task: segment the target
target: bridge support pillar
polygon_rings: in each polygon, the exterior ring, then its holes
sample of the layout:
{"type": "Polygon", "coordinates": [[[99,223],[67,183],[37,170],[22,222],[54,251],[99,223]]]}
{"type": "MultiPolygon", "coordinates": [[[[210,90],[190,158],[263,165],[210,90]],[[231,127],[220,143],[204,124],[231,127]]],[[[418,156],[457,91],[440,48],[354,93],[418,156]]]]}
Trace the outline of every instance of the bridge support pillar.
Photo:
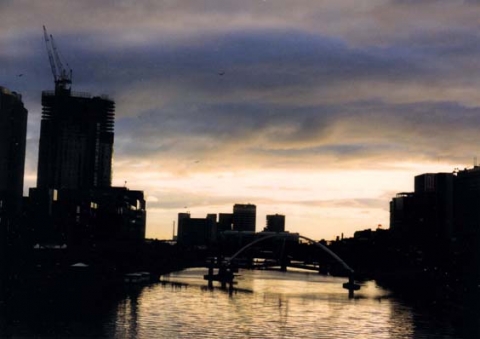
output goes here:
{"type": "Polygon", "coordinates": [[[356,284],[355,285],[353,272],[352,271],[349,275],[349,280],[348,282],[343,284],[343,288],[347,289],[348,291],[348,297],[351,298],[349,299],[354,298],[354,291],[360,289],[360,285],[356,284]]]}
{"type": "Polygon", "coordinates": [[[288,258],[284,255],[280,260],[280,270],[283,272],[287,272],[288,260],[288,258]]]}
{"type": "Polygon", "coordinates": [[[219,275],[220,280],[222,289],[226,289],[227,282],[226,275],[226,268],[224,266],[220,266],[218,275],[219,275]]]}
{"type": "Polygon", "coordinates": [[[209,266],[208,271],[208,278],[209,276],[208,283],[208,288],[212,289],[213,287],[213,276],[214,270],[213,263],[209,266]]]}
{"type": "Polygon", "coordinates": [[[349,276],[349,280],[348,285],[349,283],[348,295],[349,299],[355,298],[354,297],[354,279],[353,274],[350,274],[349,276]]]}

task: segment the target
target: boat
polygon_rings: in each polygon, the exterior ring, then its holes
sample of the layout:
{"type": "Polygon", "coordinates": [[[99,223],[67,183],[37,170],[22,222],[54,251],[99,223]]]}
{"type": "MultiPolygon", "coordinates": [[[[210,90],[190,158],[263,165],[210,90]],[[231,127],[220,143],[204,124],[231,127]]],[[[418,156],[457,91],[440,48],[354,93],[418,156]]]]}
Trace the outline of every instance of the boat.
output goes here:
{"type": "Polygon", "coordinates": [[[129,273],[125,274],[124,278],[124,282],[130,284],[146,283],[150,282],[150,276],[151,276],[149,272],[135,272],[133,273],[129,273]]]}

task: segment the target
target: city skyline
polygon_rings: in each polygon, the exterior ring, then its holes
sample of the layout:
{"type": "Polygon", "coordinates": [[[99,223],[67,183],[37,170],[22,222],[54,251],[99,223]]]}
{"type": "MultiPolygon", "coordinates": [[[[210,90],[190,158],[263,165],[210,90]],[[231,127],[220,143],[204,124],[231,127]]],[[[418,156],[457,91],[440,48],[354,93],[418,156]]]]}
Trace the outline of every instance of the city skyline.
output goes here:
{"type": "Polygon", "coordinates": [[[448,172],[473,165],[480,141],[476,128],[480,121],[478,88],[479,75],[476,27],[480,6],[474,3],[386,1],[362,2],[294,2],[249,1],[240,3],[209,1],[202,3],[187,1],[160,3],[145,1],[102,2],[46,1],[41,4],[25,1],[0,3],[0,85],[22,94],[24,103],[29,112],[25,190],[35,186],[41,111],[41,91],[54,89],[42,34],[42,25],[46,25],[55,38],[61,54],[73,70],[73,91],[109,94],[116,103],[113,185],[145,190],[148,211],[147,238],[171,238],[171,223],[185,207],[194,215],[209,211],[227,212],[233,203],[251,203],[258,206],[257,215],[286,214],[288,230],[317,238],[331,239],[342,233],[350,237],[354,231],[381,225],[388,227],[390,198],[399,192],[412,190],[414,175],[431,172],[448,172]]]}

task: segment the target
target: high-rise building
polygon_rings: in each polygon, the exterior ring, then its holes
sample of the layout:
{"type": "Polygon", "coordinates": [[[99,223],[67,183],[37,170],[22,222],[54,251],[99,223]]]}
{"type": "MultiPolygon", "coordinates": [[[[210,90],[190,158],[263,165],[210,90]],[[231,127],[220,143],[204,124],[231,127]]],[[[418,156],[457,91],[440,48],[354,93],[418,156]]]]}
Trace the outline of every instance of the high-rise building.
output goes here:
{"type": "Polygon", "coordinates": [[[217,227],[217,231],[219,232],[230,231],[232,230],[233,220],[233,214],[231,213],[220,213],[219,215],[219,219],[217,227]]]}
{"type": "Polygon", "coordinates": [[[72,71],[64,67],[51,36],[44,26],[44,36],[56,90],[42,92],[42,115],[39,148],[37,182],[37,187],[30,190],[27,209],[28,218],[36,232],[36,237],[38,242],[56,243],[60,242],[81,247],[95,247],[100,244],[130,241],[131,242],[143,241],[145,237],[146,211],[144,195],[142,191],[132,191],[124,187],[112,187],[112,163],[114,136],[114,102],[105,96],[95,96],[71,91],[72,71]]]}
{"type": "Polygon", "coordinates": [[[267,223],[266,226],[265,230],[267,231],[274,232],[285,232],[285,216],[283,215],[276,214],[274,215],[267,215],[266,218],[267,223]]]}
{"type": "Polygon", "coordinates": [[[455,232],[459,235],[467,237],[478,237],[480,233],[480,166],[475,166],[472,168],[458,171],[456,178],[455,185],[455,232]]]}
{"type": "Polygon", "coordinates": [[[178,213],[178,235],[177,240],[179,244],[190,246],[202,246],[207,245],[213,241],[214,237],[216,222],[216,214],[208,214],[206,218],[191,218],[189,213],[178,213]]]}
{"type": "Polygon", "coordinates": [[[449,239],[452,237],[454,228],[454,181],[455,177],[453,173],[426,173],[415,177],[415,194],[420,201],[420,205],[423,211],[421,223],[425,233],[431,237],[443,239],[449,239]]]}
{"type": "Polygon", "coordinates": [[[7,212],[16,212],[20,206],[23,194],[24,169],[25,161],[26,136],[27,118],[28,113],[23,104],[21,95],[0,86],[0,217],[7,212]]]}
{"type": "Polygon", "coordinates": [[[235,204],[233,208],[233,231],[251,231],[255,232],[256,228],[256,206],[252,204],[235,204]]]}
{"type": "Polygon", "coordinates": [[[39,150],[37,186],[40,189],[77,189],[111,187],[112,162],[114,135],[114,102],[106,97],[92,97],[87,94],[72,93],[68,90],[44,91],[42,95],[42,115],[39,150]]]}
{"type": "Polygon", "coordinates": [[[390,228],[397,233],[415,237],[424,238],[451,239],[453,233],[454,217],[454,182],[455,176],[451,173],[427,173],[421,175],[415,176],[414,182],[415,190],[411,193],[399,193],[390,203],[390,228]]]}

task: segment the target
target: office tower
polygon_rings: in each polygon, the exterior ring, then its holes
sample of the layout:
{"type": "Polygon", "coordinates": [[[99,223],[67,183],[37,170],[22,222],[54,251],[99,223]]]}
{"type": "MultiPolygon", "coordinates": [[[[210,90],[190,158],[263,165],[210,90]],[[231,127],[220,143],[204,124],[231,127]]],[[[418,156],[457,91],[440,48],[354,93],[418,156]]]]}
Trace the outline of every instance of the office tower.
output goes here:
{"type": "Polygon", "coordinates": [[[453,234],[454,222],[454,181],[455,177],[453,173],[427,173],[421,175],[415,176],[415,194],[420,203],[422,211],[421,222],[418,224],[424,229],[422,230],[428,236],[446,240],[451,238],[453,234]]]}
{"type": "Polygon", "coordinates": [[[190,246],[204,246],[210,244],[214,238],[215,229],[216,223],[216,214],[208,214],[206,218],[191,218],[190,213],[178,213],[178,235],[177,239],[178,243],[183,245],[190,246]]]}
{"type": "Polygon", "coordinates": [[[418,202],[413,192],[403,192],[401,193],[397,193],[395,197],[390,201],[390,229],[395,233],[407,236],[413,234],[416,229],[416,224],[419,219],[419,215],[421,212],[418,202]]]}
{"type": "Polygon", "coordinates": [[[434,239],[437,243],[440,241],[450,241],[454,235],[455,215],[455,184],[456,178],[453,173],[426,173],[421,175],[415,176],[414,183],[415,191],[408,193],[400,193],[390,201],[390,229],[397,235],[419,240],[434,239]]]}
{"type": "Polygon", "coordinates": [[[477,238],[480,234],[480,166],[475,166],[470,169],[465,169],[457,172],[455,183],[454,197],[455,199],[455,233],[458,235],[469,238],[477,238]]]}
{"type": "Polygon", "coordinates": [[[230,231],[232,230],[233,220],[233,214],[231,213],[220,213],[219,215],[219,219],[217,227],[217,231],[219,232],[230,231]]]}
{"type": "Polygon", "coordinates": [[[235,204],[233,208],[233,231],[250,231],[255,232],[256,228],[256,206],[252,204],[235,204]]]}
{"type": "Polygon", "coordinates": [[[414,183],[415,191],[411,193],[399,193],[390,203],[390,227],[395,233],[418,238],[431,238],[447,240],[451,238],[453,233],[454,219],[454,182],[455,176],[451,173],[427,173],[421,175],[415,176],[414,183]]]}
{"type": "Polygon", "coordinates": [[[274,215],[268,215],[266,216],[267,222],[265,231],[276,232],[285,232],[285,216],[283,215],[276,214],[274,215]]]}
{"type": "Polygon", "coordinates": [[[89,95],[72,93],[68,90],[58,90],[54,91],[43,91],[42,96],[42,117],[39,150],[37,186],[40,189],[84,189],[111,186],[112,159],[114,135],[114,101],[104,97],[90,97],[89,95]]]}
{"type": "Polygon", "coordinates": [[[26,134],[27,120],[27,111],[24,107],[22,100],[21,95],[10,91],[4,87],[0,87],[0,217],[8,212],[17,212],[20,206],[23,194],[24,167],[25,161],[26,134]]]}

